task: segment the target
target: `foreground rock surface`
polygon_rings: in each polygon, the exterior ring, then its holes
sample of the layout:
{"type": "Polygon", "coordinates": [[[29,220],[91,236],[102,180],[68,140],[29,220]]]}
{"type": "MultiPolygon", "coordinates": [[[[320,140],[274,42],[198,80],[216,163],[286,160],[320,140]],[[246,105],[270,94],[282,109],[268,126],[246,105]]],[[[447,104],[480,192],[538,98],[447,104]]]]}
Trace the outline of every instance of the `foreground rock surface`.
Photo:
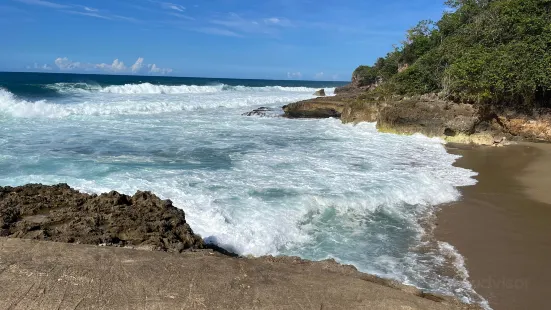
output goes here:
{"type": "Polygon", "coordinates": [[[58,243],[20,239],[0,238],[0,309],[317,309],[401,309],[416,310],[465,309],[481,309],[436,296],[424,294],[413,288],[399,285],[357,272],[353,267],[339,265],[332,261],[310,262],[291,257],[268,257],[252,259],[232,258],[206,251],[186,252],[178,255],[159,251],[139,251],[122,248],[58,243]]]}
{"type": "Polygon", "coordinates": [[[204,248],[203,239],[195,234],[186,222],[184,211],[173,206],[171,200],[162,200],[150,192],[138,192],[132,197],[114,192],[99,195],[91,195],[79,192],[64,184],[49,186],[30,184],[22,187],[0,187],[0,236],[9,237],[96,245],[100,244],[133,247],[145,249],[178,252],[188,249],[204,248]]]}

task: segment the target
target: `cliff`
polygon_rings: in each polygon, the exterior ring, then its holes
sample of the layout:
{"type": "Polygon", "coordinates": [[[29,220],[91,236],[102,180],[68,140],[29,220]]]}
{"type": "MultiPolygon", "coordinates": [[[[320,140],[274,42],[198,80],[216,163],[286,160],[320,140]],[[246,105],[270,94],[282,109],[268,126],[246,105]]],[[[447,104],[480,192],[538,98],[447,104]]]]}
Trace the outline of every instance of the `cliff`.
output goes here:
{"type": "Polygon", "coordinates": [[[445,2],[449,7],[438,21],[422,21],[408,31],[404,42],[372,65],[361,65],[353,72],[350,84],[335,90],[337,97],[304,101],[285,106],[284,110],[287,117],[339,117],[345,122],[376,121],[380,131],[404,134],[420,133],[430,136],[442,137],[448,141],[492,145],[501,144],[506,140],[551,141],[551,1],[527,0],[462,1],[454,0],[445,2]]]}
{"type": "Polygon", "coordinates": [[[491,106],[477,104],[459,103],[441,99],[436,95],[426,95],[410,97],[395,96],[392,100],[383,100],[371,97],[361,89],[349,90],[355,87],[351,84],[334,97],[318,98],[293,103],[283,107],[285,116],[291,118],[333,117],[340,118],[344,123],[377,122],[377,127],[380,131],[401,134],[409,134],[420,133],[430,137],[439,137],[449,142],[478,144],[483,145],[500,145],[510,141],[522,141],[551,142],[551,114],[545,113],[534,115],[524,114],[491,106]]]}

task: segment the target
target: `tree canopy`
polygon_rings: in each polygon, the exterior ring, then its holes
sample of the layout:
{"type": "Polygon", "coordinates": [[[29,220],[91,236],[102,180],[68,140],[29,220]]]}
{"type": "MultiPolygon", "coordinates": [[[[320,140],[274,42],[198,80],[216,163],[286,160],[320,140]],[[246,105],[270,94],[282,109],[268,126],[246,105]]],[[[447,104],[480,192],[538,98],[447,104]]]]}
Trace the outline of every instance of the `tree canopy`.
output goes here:
{"type": "Polygon", "coordinates": [[[551,0],[447,0],[449,8],[438,22],[423,21],[408,31],[406,40],[397,48],[371,66],[360,66],[354,73],[360,77],[360,83],[366,86],[382,79],[382,84],[375,91],[404,95],[411,95],[438,92],[451,99],[465,102],[498,104],[513,107],[551,107],[551,0]]]}

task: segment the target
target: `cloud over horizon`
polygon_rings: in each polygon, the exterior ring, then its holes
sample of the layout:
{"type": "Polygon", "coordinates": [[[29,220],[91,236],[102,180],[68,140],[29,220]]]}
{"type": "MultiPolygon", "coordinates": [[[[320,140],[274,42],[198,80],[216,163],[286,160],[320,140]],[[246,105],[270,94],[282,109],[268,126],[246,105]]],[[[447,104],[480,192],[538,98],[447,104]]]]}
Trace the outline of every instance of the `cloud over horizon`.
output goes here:
{"type": "MultiPolygon", "coordinates": [[[[163,75],[171,74],[174,70],[170,68],[161,68],[154,64],[144,64],[144,57],[139,57],[132,66],[129,67],[125,65],[123,61],[116,59],[111,63],[100,63],[98,64],[73,61],[66,57],[59,57],[53,62],[59,71],[85,71],[89,72],[98,71],[109,73],[120,74],[124,73],[131,74],[140,74],[163,75]]],[[[53,69],[52,67],[46,64],[43,66],[38,66],[36,63],[33,67],[27,65],[27,69],[49,70],[48,71],[53,69]]]]}

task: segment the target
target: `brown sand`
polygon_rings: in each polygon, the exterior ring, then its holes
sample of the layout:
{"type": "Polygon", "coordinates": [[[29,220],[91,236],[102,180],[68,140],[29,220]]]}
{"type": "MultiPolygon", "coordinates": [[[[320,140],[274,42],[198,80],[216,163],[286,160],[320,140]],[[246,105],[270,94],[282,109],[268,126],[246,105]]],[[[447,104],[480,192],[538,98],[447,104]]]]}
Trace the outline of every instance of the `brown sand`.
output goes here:
{"type": "Polygon", "coordinates": [[[473,286],[477,292],[487,299],[494,310],[521,309],[537,310],[542,309],[551,309],[548,298],[551,294],[551,144],[523,144],[502,148],[477,148],[473,149],[449,147],[450,152],[463,155],[456,165],[474,170],[479,173],[477,186],[461,188],[463,195],[462,200],[442,208],[438,215],[438,226],[435,232],[438,239],[451,243],[465,258],[473,286]]]}

